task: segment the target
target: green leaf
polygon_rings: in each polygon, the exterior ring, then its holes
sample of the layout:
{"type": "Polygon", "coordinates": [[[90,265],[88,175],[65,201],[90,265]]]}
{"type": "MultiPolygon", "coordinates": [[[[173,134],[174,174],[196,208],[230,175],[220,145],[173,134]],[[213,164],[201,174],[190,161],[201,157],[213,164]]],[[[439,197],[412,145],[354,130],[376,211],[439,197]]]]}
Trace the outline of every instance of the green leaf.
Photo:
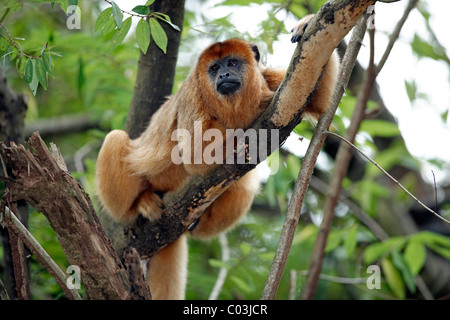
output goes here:
{"type": "Polygon", "coordinates": [[[357,245],[357,225],[353,225],[347,233],[346,237],[344,241],[344,247],[348,255],[351,255],[354,251],[357,245]]]}
{"type": "Polygon", "coordinates": [[[362,122],[361,127],[361,131],[363,131],[367,132],[370,136],[375,137],[373,136],[382,137],[390,137],[399,136],[400,132],[397,125],[394,123],[388,121],[382,120],[366,120],[362,122]]]}
{"type": "Polygon", "coordinates": [[[158,12],[154,12],[155,17],[165,22],[171,26],[174,29],[178,31],[181,31],[181,29],[176,25],[172,23],[170,17],[166,14],[165,14],[158,12]]]}
{"type": "Polygon", "coordinates": [[[390,251],[394,249],[401,250],[401,249],[405,243],[405,238],[401,237],[393,237],[381,242],[377,242],[367,247],[364,253],[364,261],[366,264],[370,264],[377,260],[381,257],[387,255],[390,251]]]}
{"type": "Polygon", "coordinates": [[[437,253],[442,256],[449,260],[450,260],[450,250],[449,248],[445,248],[440,246],[436,244],[429,244],[428,246],[429,248],[437,253]]]}
{"type": "Polygon", "coordinates": [[[241,251],[243,256],[248,256],[252,250],[252,246],[246,243],[241,243],[239,246],[239,247],[241,251]]]}
{"type": "Polygon", "coordinates": [[[432,42],[422,39],[419,35],[415,34],[413,40],[411,44],[414,54],[415,53],[420,57],[427,57],[436,60],[442,60],[446,62],[450,62],[448,57],[447,57],[444,49],[435,43],[437,42],[432,42]]]}
{"type": "Polygon", "coordinates": [[[82,58],[80,56],[78,62],[79,65],[78,70],[78,75],[77,84],[78,94],[80,98],[85,81],[84,68],[84,63],[82,58]]]}
{"type": "Polygon", "coordinates": [[[290,153],[287,157],[286,162],[287,170],[288,168],[289,178],[296,180],[300,171],[301,163],[299,158],[291,154],[290,153]]]}
{"type": "Polygon", "coordinates": [[[270,175],[265,185],[264,192],[270,207],[275,207],[277,204],[274,176],[272,175],[271,177],[270,175]]]}
{"type": "Polygon", "coordinates": [[[25,70],[25,79],[26,83],[30,84],[33,78],[34,68],[34,64],[33,59],[29,59],[27,62],[25,70]]]}
{"type": "Polygon", "coordinates": [[[145,19],[141,19],[138,23],[136,29],[136,37],[139,47],[144,54],[146,54],[150,43],[150,28],[148,23],[145,19]]]}
{"type": "Polygon", "coordinates": [[[118,28],[121,28],[122,26],[123,20],[123,16],[122,12],[115,2],[113,1],[111,2],[112,8],[112,13],[115,21],[118,28]]]}
{"type": "Polygon", "coordinates": [[[410,269],[403,256],[400,252],[396,250],[392,252],[392,260],[395,266],[400,270],[403,277],[404,282],[412,293],[415,293],[416,289],[415,285],[414,278],[410,269]]]}
{"type": "Polygon", "coordinates": [[[222,268],[231,269],[230,265],[229,265],[225,262],[220,260],[214,259],[209,259],[208,261],[210,266],[213,267],[218,268],[222,268]]]}
{"type": "Polygon", "coordinates": [[[154,40],[156,45],[166,54],[168,40],[165,32],[158,21],[154,18],[150,18],[149,20],[151,35],[154,40]]]}
{"type": "Polygon", "coordinates": [[[396,297],[403,299],[405,296],[405,290],[404,285],[401,274],[400,274],[399,270],[397,270],[395,266],[388,258],[384,258],[381,263],[382,269],[388,284],[390,288],[396,297]]]}
{"type": "MultiPolygon", "coordinates": [[[[35,96],[37,92],[37,89],[39,84],[39,80],[38,80],[36,72],[34,71],[32,75],[32,79],[30,83],[29,84],[30,90],[31,90],[33,95],[35,96]]],[[[34,59],[30,59],[32,62],[32,69],[35,70],[36,66],[35,68],[36,63],[34,59]]]]}
{"type": "Polygon", "coordinates": [[[108,8],[101,12],[96,21],[95,27],[94,31],[96,32],[102,29],[107,25],[107,21],[111,19],[112,17],[112,7],[108,7],[108,8]]]}
{"type": "Polygon", "coordinates": [[[153,14],[157,17],[161,19],[162,20],[166,21],[171,22],[170,16],[166,14],[159,12],[154,12],[153,14]]]}
{"type": "Polygon", "coordinates": [[[250,293],[252,292],[252,288],[243,280],[242,279],[237,277],[238,276],[231,276],[230,279],[240,290],[246,293],[250,293]]]}
{"type": "Polygon", "coordinates": [[[333,250],[339,246],[343,239],[343,237],[346,231],[345,229],[342,229],[338,230],[331,231],[327,239],[327,241],[325,251],[327,253],[333,250]]]}
{"type": "Polygon", "coordinates": [[[145,6],[149,6],[155,2],[155,0],[148,0],[145,4],[145,6]]]}
{"type": "Polygon", "coordinates": [[[131,17],[129,17],[123,22],[122,27],[116,30],[112,38],[111,43],[111,48],[110,50],[112,51],[118,47],[122,42],[126,36],[131,26],[131,17]]]}
{"type": "Polygon", "coordinates": [[[138,14],[145,15],[146,15],[150,14],[150,10],[148,6],[142,5],[138,5],[133,8],[132,11],[138,14]]]}
{"type": "Polygon", "coordinates": [[[428,231],[424,231],[414,235],[414,239],[418,240],[427,245],[431,249],[446,258],[450,260],[450,237],[449,237],[431,232],[428,231]]]}
{"type": "Polygon", "coordinates": [[[404,258],[410,269],[413,275],[417,275],[422,268],[425,262],[426,258],[426,249],[423,243],[419,241],[413,239],[408,242],[405,249],[404,254],[404,258]]]}
{"type": "Polygon", "coordinates": [[[54,74],[52,62],[50,54],[46,53],[48,52],[43,52],[41,56],[46,70],[48,74],[52,77],[54,77],[54,74]]]}
{"type": "Polygon", "coordinates": [[[428,245],[432,244],[436,244],[440,246],[446,247],[450,249],[450,237],[428,231],[423,231],[421,232],[416,234],[411,238],[413,238],[422,242],[428,245]]]}
{"type": "Polygon", "coordinates": [[[409,99],[411,103],[416,99],[417,95],[417,86],[414,80],[413,80],[410,82],[409,82],[405,80],[406,81],[404,81],[407,94],[409,99]]]}
{"type": "Polygon", "coordinates": [[[267,157],[266,162],[269,167],[271,171],[271,176],[277,175],[276,174],[280,168],[281,160],[281,158],[279,150],[277,149],[276,151],[271,154],[267,157]]]}
{"type": "Polygon", "coordinates": [[[441,114],[441,118],[444,123],[446,123],[448,118],[449,111],[448,109],[441,114]]]}
{"type": "Polygon", "coordinates": [[[40,59],[36,59],[35,69],[36,75],[40,83],[44,89],[45,90],[47,90],[47,74],[43,61],[40,59]]]}

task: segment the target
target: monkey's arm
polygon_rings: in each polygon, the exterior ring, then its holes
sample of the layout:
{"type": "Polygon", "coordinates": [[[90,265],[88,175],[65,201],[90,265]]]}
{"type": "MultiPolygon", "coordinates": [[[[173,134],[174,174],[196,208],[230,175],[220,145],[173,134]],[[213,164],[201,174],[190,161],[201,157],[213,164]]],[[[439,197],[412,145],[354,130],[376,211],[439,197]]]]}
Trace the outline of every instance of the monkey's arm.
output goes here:
{"type": "MultiPolygon", "coordinates": [[[[319,120],[320,116],[328,110],[337,81],[339,66],[339,57],[336,51],[333,52],[316,86],[315,91],[309,103],[303,112],[302,118],[310,120],[315,123],[319,120]]],[[[310,14],[301,19],[293,29],[293,33],[291,41],[294,43],[299,41],[303,35],[307,27],[309,22],[315,15],[310,14]]]]}
{"type": "Polygon", "coordinates": [[[270,90],[272,91],[276,91],[280,85],[283,79],[286,72],[286,70],[270,68],[265,68],[262,72],[263,75],[267,83],[270,90]]]}

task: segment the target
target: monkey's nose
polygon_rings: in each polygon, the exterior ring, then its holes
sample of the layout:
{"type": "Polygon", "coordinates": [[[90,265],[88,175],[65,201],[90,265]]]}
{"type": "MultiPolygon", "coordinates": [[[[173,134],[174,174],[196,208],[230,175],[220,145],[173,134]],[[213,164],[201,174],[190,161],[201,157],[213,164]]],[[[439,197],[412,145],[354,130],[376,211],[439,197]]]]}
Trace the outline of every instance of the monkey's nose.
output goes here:
{"type": "Polygon", "coordinates": [[[222,74],[218,77],[221,79],[227,78],[231,75],[228,73],[224,73],[226,74],[222,74]]]}

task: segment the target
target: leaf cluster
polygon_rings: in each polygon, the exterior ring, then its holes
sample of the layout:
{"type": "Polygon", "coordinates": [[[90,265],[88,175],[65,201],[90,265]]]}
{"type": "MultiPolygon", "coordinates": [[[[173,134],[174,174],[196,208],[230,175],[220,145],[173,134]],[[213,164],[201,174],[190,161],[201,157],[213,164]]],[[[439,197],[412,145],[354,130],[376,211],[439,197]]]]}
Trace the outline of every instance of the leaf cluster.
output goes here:
{"type": "Polygon", "coordinates": [[[159,21],[162,21],[168,24],[177,31],[180,31],[180,28],[172,23],[169,16],[160,12],[151,12],[149,7],[155,0],[150,0],[144,5],[139,5],[133,8],[131,13],[123,11],[114,1],[107,1],[112,5],[101,13],[97,19],[95,26],[95,32],[100,31],[107,38],[111,38],[111,43],[110,50],[113,51],[121,44],[127,35],[131,27],[132,21],[132,17],[137,17],[140,19],[137,25],[135,32],[137,43],[142,52],[146,54],[152,38],[156,45],[166,54],[168,38],[159,21]],[[130,16],[124,20],[124,13],[130,16]]]}

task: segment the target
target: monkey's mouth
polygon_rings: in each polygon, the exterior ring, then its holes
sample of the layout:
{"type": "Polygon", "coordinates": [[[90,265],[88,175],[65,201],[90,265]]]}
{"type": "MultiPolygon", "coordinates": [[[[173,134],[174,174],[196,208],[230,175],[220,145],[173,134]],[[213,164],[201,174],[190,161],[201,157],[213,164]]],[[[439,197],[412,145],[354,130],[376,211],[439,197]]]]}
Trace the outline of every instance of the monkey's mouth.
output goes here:
{"type": "Polygon", "coordinates": [[[234,81],[225,81],[223,82],[218,84],[217,87],[217,91],[221,94],[225,95],[229,95],[234,93],[239,89],[241,85],[240,82],[234,81]]]}

